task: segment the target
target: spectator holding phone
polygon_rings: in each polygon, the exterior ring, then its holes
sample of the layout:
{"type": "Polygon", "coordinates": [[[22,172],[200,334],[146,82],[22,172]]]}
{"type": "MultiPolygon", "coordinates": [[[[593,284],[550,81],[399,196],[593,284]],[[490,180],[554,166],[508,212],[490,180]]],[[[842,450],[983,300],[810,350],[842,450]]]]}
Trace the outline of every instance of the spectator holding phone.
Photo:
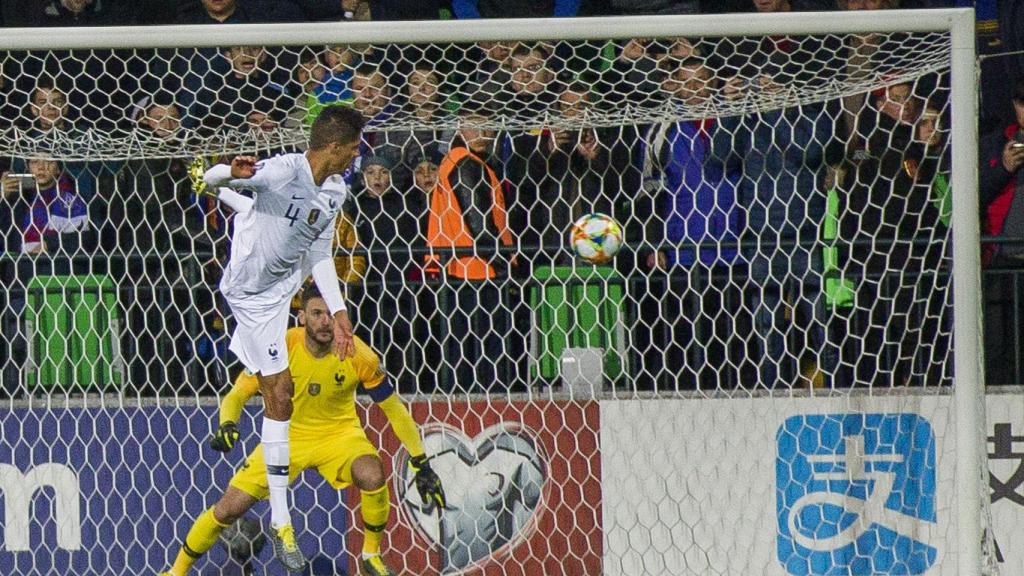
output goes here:
{"type": "MultiPolygon", "coordinates": [[[[1012,103],[1015,118],[1000,129],[985,136],[980,140],[979,167],[979,199],[984,209],[984,235],[1013,238],[1024,236],[1024,178],[1021,173],[1024,166],[1024,79],[1018,79],[1012,93],[1012,103]]],[[[999,264],[1024,265],[1024,245],[1014,244],[987,244],[983,250],[983,262],[987,265],[999,264]]]]}
{"type": "MultiPolygon", "coordinates": [[[[33,159],[28,162],[29,169],[35,179],[36,191],[31,200],[31,211],[23,221],[23,232],[22,253],[56,252],[63,250],[67,252],[75,251],[83,241],[82,234],[91,230],[86,202],[77,192],[74,179],[64,172],[60,162],[55,160],[33,159]]],[[[90,240],[83,240],[87,245],[90,240]]]]}

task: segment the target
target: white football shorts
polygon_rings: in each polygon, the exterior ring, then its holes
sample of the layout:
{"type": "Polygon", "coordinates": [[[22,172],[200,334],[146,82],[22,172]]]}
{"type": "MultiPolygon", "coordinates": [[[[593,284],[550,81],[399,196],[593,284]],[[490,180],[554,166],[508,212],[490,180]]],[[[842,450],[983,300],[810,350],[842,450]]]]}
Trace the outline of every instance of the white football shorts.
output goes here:
{"type": "Polygon", "coordinates": [[[256,298],[245,301],[236,301],[226,298],[231,308],[236,325],[231,337],[229,348],[250,372],[267,376],[285,371],[289,365],[286,334],[292,297],[290,296],[271,303],[259,302],[256,298]]]}

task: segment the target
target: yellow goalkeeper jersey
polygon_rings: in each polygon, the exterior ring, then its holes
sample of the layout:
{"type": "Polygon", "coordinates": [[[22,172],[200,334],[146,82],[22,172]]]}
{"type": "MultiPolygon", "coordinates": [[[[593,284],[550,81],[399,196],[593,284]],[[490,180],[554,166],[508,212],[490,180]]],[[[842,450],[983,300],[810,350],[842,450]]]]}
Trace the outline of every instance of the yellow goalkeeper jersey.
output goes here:
{"type": "MultiPolygon", "coordinates": [[[[286,337],[289,355],[289,366],[294,385],[293,400],[293,412],[290,426],[292,435],[322,437],[326,434],[340,433],[355,427],[361,429],[361,423],[355,409],[355,395],[360,383],[374,401],[381,402],[393,394],[394,388],[385,378],[385,373],[376,352],[358,337],[354,337],[355,354],[350,358],[341,360],[334,351],[321,358],[314,357],[307,349],[305,343],[305,327],[296,327],[288,330],[286,337]]],[[[236,381],[234,391],[241,392],[246,400],[258,391],[258,382],[255,375],[244,372],[236,381]]]]}

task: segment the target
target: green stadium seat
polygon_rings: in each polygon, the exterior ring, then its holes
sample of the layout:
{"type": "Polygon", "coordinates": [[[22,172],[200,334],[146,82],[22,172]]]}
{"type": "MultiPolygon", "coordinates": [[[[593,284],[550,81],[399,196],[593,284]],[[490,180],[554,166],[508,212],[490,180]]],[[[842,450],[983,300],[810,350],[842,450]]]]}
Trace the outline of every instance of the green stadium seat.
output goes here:
{"type": "Polygon", "coordinates": [[[121,321],[117,303],[117,292],[113,281],[107,276],[86,275],[82,276],[38,276],[29,281],[25,315],[26,333],[29,344],[29,365],[25,370],[28,388],[62,389],[66,391],[98,391],[124,382],[124,369],[119,342],[121,321]]]}
{"type": "Polygon", "coordinates": [[[577,267],[537,267],[532,274],[535,284],[530,286],[529,297],[534,322],[531,337],[531,378],[540,378],[550,383],[559,378],[562,353],[569,348],[597,348],[602,350],[604,381],[614,383],[625,374],[626,366],[626,350],[623,301],[625,292],[623,278],[611,267],[590,265],[577,267]]]}

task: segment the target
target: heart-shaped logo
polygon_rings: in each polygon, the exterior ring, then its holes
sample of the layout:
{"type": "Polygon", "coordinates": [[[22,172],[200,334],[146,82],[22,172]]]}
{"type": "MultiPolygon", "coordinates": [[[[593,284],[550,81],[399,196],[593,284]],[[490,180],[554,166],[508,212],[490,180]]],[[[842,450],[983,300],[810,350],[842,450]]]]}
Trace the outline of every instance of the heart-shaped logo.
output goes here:
{"type": "Polygon", "coordinates": [[[431,457],[430,464],[441,480],[449,506],[443,511],[430,504],[425,505],[416,489],[414,475],[408,467],[408,454],[403,451],[399,456],[396,492],[403,512],[420,535],[435,546],[440,556],[442,574],[461,574],[475,567],[504,558],[519,544],[527,540],[536,529],[538,511],[544,508],[549,466],[543,448],[532,431],[516,423],[502,423],[485,429],[471,439],[460,430],[446,424],[435,423],[422,426],[424,448],[431,457]]]}

